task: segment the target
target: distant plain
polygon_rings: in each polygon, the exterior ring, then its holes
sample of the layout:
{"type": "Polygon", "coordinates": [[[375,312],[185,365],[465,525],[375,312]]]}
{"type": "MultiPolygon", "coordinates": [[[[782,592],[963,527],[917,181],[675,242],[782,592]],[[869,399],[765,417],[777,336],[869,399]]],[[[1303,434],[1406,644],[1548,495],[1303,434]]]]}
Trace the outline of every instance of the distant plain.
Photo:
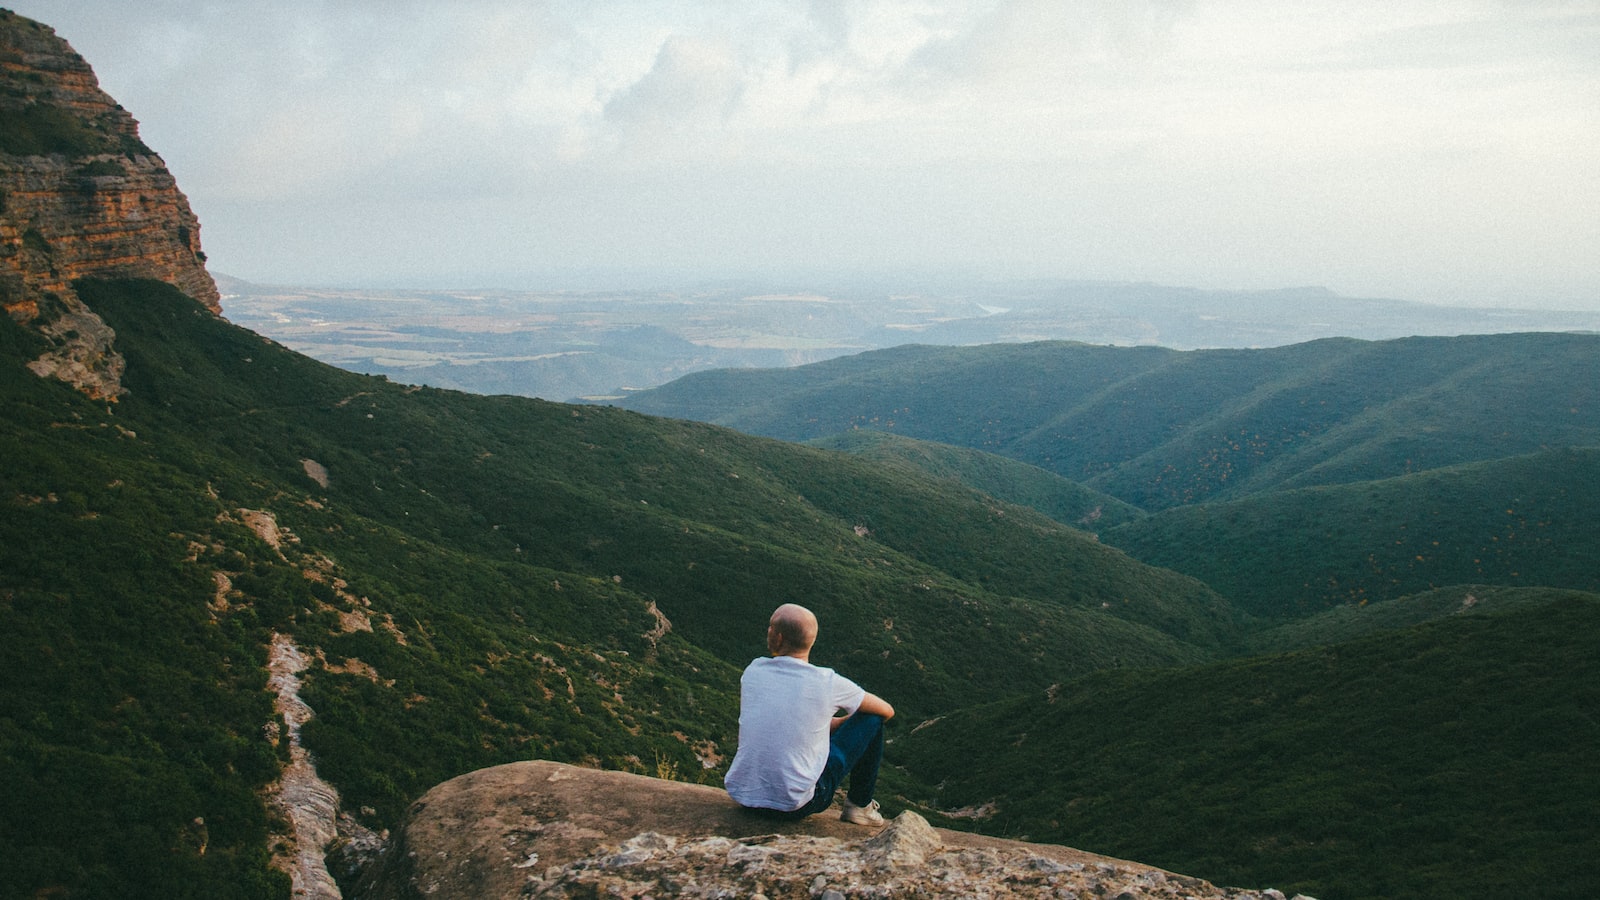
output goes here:
{"type": "Polygon", "coordinates": [[[603,402],[704,369],[790,366],[904,344],[966,345],[1052,340],[1179,349],[1276,347],[1329,337],[1381,340],[1417,335],[1485,334],[1532,331],[1600,331],[1600,312],[1437,306],[1398,300],[1348,298],[1317,287],[1262,291],[1214,291],[1152,284],[1058,281],[896,283],[880,279],[784,285],[732,281],[661,290],[569,291],[445,288],[431,290],[258,285],[219,275],[226,318],[322,362],[407,383],[487,394],[513,394],[550,400],[603,402]]]}

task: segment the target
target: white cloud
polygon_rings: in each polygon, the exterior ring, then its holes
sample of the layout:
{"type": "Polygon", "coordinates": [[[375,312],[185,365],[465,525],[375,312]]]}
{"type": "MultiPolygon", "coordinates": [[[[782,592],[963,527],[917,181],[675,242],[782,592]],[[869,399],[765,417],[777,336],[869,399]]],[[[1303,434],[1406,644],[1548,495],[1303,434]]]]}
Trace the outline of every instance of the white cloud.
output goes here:
{"type": "Polygon", "coordinates": [[[743,75],[728,48],[717,43],[693,37],[673,36],[663,42],[652,68],[641,79],[609,98],[603,107],[607,120],[629,125],[674,130],[692,130],[721,127],[736,110],[743,88],[743,75]]]}
{"type": "Polygon", "coordinates": [[[214,266],[248,276],[304,279],[426,277],[429,271],[518,271],[627,264],[634,267],[973,266],[1030,274],[1160,280],[1211,287],[1323,283],[1347,293],[1600,305],[1596,197],[1600,186],[1600,8],[1591,2],[1278,3],[1267,0],[989,0],[758,0],[732,5],[691,0],[391,2],[288,0],[280,4],[26,0],[11,6],[54,26],[91,60],[107,89],[133,111],[196,205],[214,266]]]}

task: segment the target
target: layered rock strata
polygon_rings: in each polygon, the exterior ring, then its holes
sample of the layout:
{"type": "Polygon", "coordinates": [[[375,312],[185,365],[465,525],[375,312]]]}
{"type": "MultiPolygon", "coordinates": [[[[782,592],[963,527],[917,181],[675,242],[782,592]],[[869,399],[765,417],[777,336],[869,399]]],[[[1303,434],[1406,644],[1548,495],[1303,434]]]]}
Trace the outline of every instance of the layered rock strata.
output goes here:
{"type": "Polygon", "coordinates": [[[438,786],[415,803],[388,846],[364,874],[354,895],[363,898],[611,898],[679,897],[832,900],[897,897],[1192,898],[1196,900],[1284,900],[1281,892],[1222,888],[1197,879],[1065,847],[1018,842],[934,828],[915,813],[905,812],[881,829],[861,828],[824,813],[800,822],[784,822],[743,811],[718,788],[537,761],[499,766],[464,775],[438,786]]]}
{"type": "Polygon", "coordinates": [[[48,349],[29,366],[38,375],[59,378],[98,400],[119,397],[122,365],[111,330],[80,302],[71,283],[87,277],[154,279],[170,283],[214,312],[220,314],[220,295],[204,264],[197,220],[162,159],[141,142],[135,119],[100,89],[91,67],[47,26],[0,9],[0,301],[9,315],[45,338],[48,349]]]}

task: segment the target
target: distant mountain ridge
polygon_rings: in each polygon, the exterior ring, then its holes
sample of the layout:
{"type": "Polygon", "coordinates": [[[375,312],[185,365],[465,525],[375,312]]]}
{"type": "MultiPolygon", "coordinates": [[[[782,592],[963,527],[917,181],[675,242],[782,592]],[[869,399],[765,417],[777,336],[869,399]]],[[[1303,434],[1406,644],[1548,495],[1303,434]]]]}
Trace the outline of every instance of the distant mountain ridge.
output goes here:
{"type": "Polygon", "coordinates": [[[754,281],[586,291],[539,289],[401,289],[268,286],[223,278],[228,318],[325,363],[406,382],[461,390],[602,403],[697,371],[718,368],[791,366],[910,343],[953,346],[1063,340],[1105,345],[1176,348],[1275,347],[1334,337],[1388,340],[1410,336],[1526,332],[1600,332],[1600,312],[1435,307],[1406,301],[1342,297],[1320,288],[1249,291],[1203,290],[1134,283],[970,281],[907,278],[894,280],[820,278],[797,285],[754,281]]]}
{"type": "Polygon", "coordinates": [[[957,348],[909,346],[783,370],[701,372],[616,402],[631,410],[710,422],[787,440],[810,440],[860,427],[978,449],[1030,463],[1149,511],[1288,488],[1355,482],[1566,446],[1600,445],[1600,362],[1600,335],[1512,334],[1382,341],[1327,340],[1267,350],[1180,351],[1048,343],[957,348]]]}

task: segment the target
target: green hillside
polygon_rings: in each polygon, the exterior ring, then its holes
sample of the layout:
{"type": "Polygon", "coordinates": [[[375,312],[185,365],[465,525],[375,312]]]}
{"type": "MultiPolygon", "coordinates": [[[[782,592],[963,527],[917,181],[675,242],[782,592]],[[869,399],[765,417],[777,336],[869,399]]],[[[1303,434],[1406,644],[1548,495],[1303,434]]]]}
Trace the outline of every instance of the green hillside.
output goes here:
{"type": "Polygon", "coordinates": [[[1600,530],[1593,511],[1600,507],[1600,448],[1573,448],[1464,465],[1378,481],[1270,493],[1234,501],[1174,508],[1105,532],[1102,537],[1144,561],[1192,574],[1256,614],[1271,617],[1298,616],[1339,604],[1381,601],[1452,584],[1470,583],[1600,590],[1600,530]]]}
{"type": "Polygon", "coordinates": [[[904,347],[779,371],[702,372],[619,401],[631,409],[722,424],[788,440],[810,440],[858,427],[994,452],[1044,468],[1150,511],[1196,502],[1237,498],[1269,490],[1369,480],[1563,446],[1600,445],[1600,381],[1590,376],[1600,355],[1600,336],[1577,334],[1511,334],[1371,342],[1336,338],[1275,349],[1187,351],[1048,343],[975,347],[904,347]]]}
{"type": "MultiPolygon", "coordinates": [[[[1499,768],[1524,751],[1479,740],[1490,722],[1542,742],[1536,758],[1568,797],[1595,797],[1558,730],[1583,725],[1566,710],[1585,699],[1588,598],[1556,602],[1486,587],[1334,611],[1267,629],[1193,578],[1148,566],[1034,510],[977,491],[984,458],[890,441],[890,462],[746,436],[723,428],[612,409],[412,388],[325,367],[219,320],[170,288],[151,282],[81,282],[79,293],[117,332],[129,395],[109,406],[27,372],[38,339],[0,319],[4,517],[0,515],[0,772],[0,895],[24,897],[42,890],[172,896],[283,896],[288,888],[265,862],[276,823],[259,796],[286,755],[262,669],[273,633],[289,634],[311,662],[302,694],[317,714],[304,733],[321,771],[371,827],[392,825],[411,798],[453,774],[508,760],[541,757],[716,782],[733,742],[737,669],[760,649],[764,618],[776,603],[796,599],[823,616],[818,662],[839,666],[897,703],[907,723],[946,716],[923,730],[897,730],[892,791],[948,809],[1012,793],[1034,797],[982,827],[1102,850],[1233,883],[1315,886],[1321,897],[1374,895],[1387,883],[1412,896],[1470,896],[1453,871],[1561,871],[1574,838],[1566,806],[1542,819],[1507,795],[1457,790],[1457,747],[1484,745],[1499,768]],[[1307,815],[1260,816],[1261,796],[1194,759],[1219,759],[1247,774],[1282,766],[1270,783],[1353,787],[1318,809],[1331,838],[1297,832],[1307,815]],[[1398,869],[1425,871],[1451,891],[1424,890],[1395,872],[1350,868],[1356,830],[1381,841],[1398,869]],[[1479,692],[1471,721],[1452,726],[1466,662],[1415,637],[1469,655],[1500,690],[1479,692]],[[1412,632],[1392,629],[1461,607],[1470,590],[1499,626],[1490,634],[1454,615],[1412,632]],[[1396,717],[1429,723],[1415,738],[1450,745],[1452,752],[1406,761],[1421,745],[1391,743],[1396,717]],[[1218,663],[1249,651],[1312,646],[1362,635],[1332,652],[1218,663]],[[1145,778],[1119,794],[1081,780],[1121,765],[1145,778]],[[1516,833],[1501,853],[1478,840],[1483,821],[1500,815],[1516,833]],[[1527,647],[1542,642],[1555,673],[1526,678],[1527,647]],[[1260,715],[1273,734],[1239,737],[1240,710],[1260,715]],[[933,737],[969,762],[958,778],[928,743],[933,737]],[[1403,797],[1375,814],[1361,803],[1381,787],[1403,797]],[[1351,729],[1369,737],[1354,751],[1330,749],[1351,729]],[[1224,817],[1254,823],[1247,840],[1218,824],[1224,817]],[[1474,848],[1466,861],[1438,849],[1441,842],[1474,848]],[[1125,828],[1167,840],[1124,843],[1125,828]],[[1176,799],[1145,803],[1154,782],[1176,799]],[[1059,800],[1076,818],[1038,812],[1059,800]],[[1070,802],[1098,791],[1120,802],[1070,802]],[[944,465],[967,482],[929,476],[944,465]],[[1393,680],[1412,700],[1380,693],[1393,680]],[[1390,780],[1373,787],[1370,759],[1390,780]]],[[[1575,450],[1372,483],[1281,494],[1284,515],[1323,522],[1339,496],[1369,493],[1388,509],[1465,521],[1458,498],[1503,489],[1527,501],[1514,539],[1545,561],[1583,558],[1564,537],[1532,542],[1527,533],[1574,535],[1589,452],[1575,450]]],[[[1223,504],[1127,521],[1117,533],[1178,522],[1223,504]]],[[[1281,612],[1238,583],[1229,585],[1261,611],[1281,612]]],[[[1235,537],[1271,548],[1271,528],[1235,537]]],[[[1196,540],[1174,524],[1172,543],[1196,540]]]]}
{"type": "Polygon", "coordinates": [[[0,516],[0,738],[0,895],[29,896],[39,890],[174,896],[282,896],[287,888],[265,865],[271,820],[258,795],[286,753],[262,672],[272,633],[288,634],[311,661],[302,695],[317,713],[303,735],[323,773],[372,827],[392,825],[409,800],[453,774],[508,760],[540,757],[713,781],[733,746],[738,668],[760,651],[767,613],[786,599],[813,606],[825,623],[816,661],[841,666],[913,717],[1115,666],[1194,664],[1241,645],[1241,616],[1196,580],[1146,566],[1028,508],[861,458],[616,410],[412,388],[323,366],[228,324],[162,283],[84,281],[76,289],[116,333],[129,393],[112,406],[27,372],[39,340],[0,317],[4,517],[0,516]]]}
{"type": "Polygon", "coordinates": [[[1398,598],[1394,602],[1341,605],[1316,614],[1293,620],[1252,633],[1249,640],[1252,653],[1288,652],[1349,641],[1378,632],[1392,631],[1450,617],[1507,611],[1521,607],[1546,604],[1555,600],[1588,597],[1593,593],[1549,588],[1512,588],[1489,585],[1456,585],[1398,598]]]}
{"type": "Polygon", "coordinates": [[[1329,900],[1407,897],[1594,897],[1600,889],[1592,864],[1598,843],[1593,811],[1600,796],[1600,771],[1592,756],[1600,731],[1600,596],[1553,593],[1539,603],[1528,597],[1495,613],[1457,616],[1322,648],[1181,670],[1099,673],[1039,693],[953,714],[896,740],[894,755],[920,783],[940,785],[923,799],[935,809],[991,811],[982,830],[1078,846],[1229,884],[1268,885],[1329,900]]]}
{"type": "Polygon", "coordinates": [[[1145,516],[1138,508],[1034,466],[991,453],[903,437],[890,432],[867,429],[857,429],[807,442],[814,446],[845,451],[882,463],[907,465],[927,475],[954,480],[1009,503],[1030,507],[1057,521],[1095,533],[1145,516]]]}

